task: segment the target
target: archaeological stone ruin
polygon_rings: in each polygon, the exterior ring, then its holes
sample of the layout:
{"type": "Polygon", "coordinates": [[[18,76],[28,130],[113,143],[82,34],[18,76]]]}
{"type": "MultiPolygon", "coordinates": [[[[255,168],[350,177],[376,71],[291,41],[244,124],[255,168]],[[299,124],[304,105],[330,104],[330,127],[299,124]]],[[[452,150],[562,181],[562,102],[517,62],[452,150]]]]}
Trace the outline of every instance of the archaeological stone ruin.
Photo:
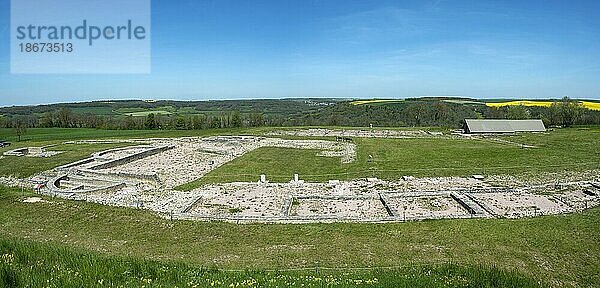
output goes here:
{"type": "MultiPolygon", "coordinates": [[[[252,182],[206,184],[190,191],[177,191],[176,187],[202,178],[211,171],[249,152],[262,147],[274,147],[317,150],[317,157],[337,157],[341,163],[352,163],[356,158],[356,146],[346,137],[438,137],[439,135],[421,131],[379,131],[375,132],[316,129],[269,132],[266,137],[248,136],[224,136],[89,141],[67,142],[71,144],[102,142],[124,142],[131,146],[98,152],[85,159],[59,167],[36,176],[38,183],[42,178],[47,184],[38,191],[45,195],[112,205],[151,210],[164,217],[175,219],[218,220],[240,223],[257,222],[279,222],[288,223],[349,221],[354,222],[379,222],[453,218],[527,217],[580,211],[600,204],[600,187],[597,170],[575,175],[563,175],[558,179],[550,174],[547,181],[535,182],[518,181],[508,176],[496,175],[461,177],[416,178],[408,175],[392,182],[373,178],[344,181],[332,179],[323,183],[313,183],[302,180],[302,175],[292,174],[287,183],[271,183],[268,175],[261,175],[252,182]],[[337,136],[336,140],[293,140],[276,138],[277,135],[312,136],[337,136]]],[[[33,151],[29,149],[10,153],[35,154],[45,153],[43,149],[33,151]]]]}

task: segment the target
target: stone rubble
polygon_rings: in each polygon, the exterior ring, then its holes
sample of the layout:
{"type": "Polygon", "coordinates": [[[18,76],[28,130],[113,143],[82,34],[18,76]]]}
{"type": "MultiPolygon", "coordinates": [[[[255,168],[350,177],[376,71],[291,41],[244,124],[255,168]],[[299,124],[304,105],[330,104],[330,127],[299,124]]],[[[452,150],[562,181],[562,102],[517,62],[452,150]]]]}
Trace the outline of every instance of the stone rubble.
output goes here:
{"type": "Polygon", "coordinates": [[[54,151],[46,150],[47,147],[22,147],[24,148],[19,148],[7,151],[2,154],[5,156],[15,156],[19,157],[23,156],[28,157],[38,157],[42,158],[54,156],[64,152],[65,151],[54,151]]]}
{"type": "Polygon", "coordinates": [[[428,132],[421,130],[392,130],[370,129],[366,130],[362,129],[346,129],[342,130],[336,129],[337,130],[329,129],[295,129],[291,130],[276,130],[265,133],[266,136],[290,136],[313,137],[346,137],[369,138],[404,138],[427,137],[442,136],[443,134],[439,132],[428,132]]]}
{"type": "MultiPolygon", "coordinates": [[[[49,182],[40,192],[44,194],[111,205],[148,209],[166,217],[185,219],[218,220],[241,222],[253,221],[266,222],[398,221],[428,219],[483,217],[522,217],[573,212],[600,205],[600,190],[589,183],[598,179],[600,174],[598,170],[579,172],[541,173],[532,178],[502,175],[480,175],[483,177],[435,177],[417,178],[407,175],[398,180],[390,181],[372,178],[343,181],[333,179],[322,183],[310,183],[300,180],[302,176],[290,175],[290,183],[270,183],[266,181],[208,184],[190,191],[175,191],[175,187],[198,179],[220,166],[249,152],[262,147],[274,147],[318,150],[317,155],[325,157],[339,157],[341,162],[348,163],[356,160],[356,147],[352,142],[317,140],[298,140],[245,136],[215,136],[203,138],[195,137],[119,140],[140,145],[97,152],[87,159],[63,166],[32,179],[0,178],[0,184],[31,188],[34,183],[49,182]],[[115,164],[105,169],[92,169],[106,163],[115,164]],[[118,184],[106,190],[107,183],[118,184]],[[168,146],[166,150],[155,149],[168,146]],[[159,152],[146,153],[151,150],[159,152]]],[[[421,133],[414,131],[399,131],[398,137],[421,133]]],[[[315,129],[318,133],[330,135],[332,130],[315,129]]],[[[370,135],[363,131],[341,136],[370,135]]],[[[76,143],[92,143],[87,140],[76,143]]]]}
{"type": "Polygon", "coordinates": [[[152,145],[176,145],[173,149],[119,166],[110,170],[115,173],[123,173],[143,175],[157,175],[165,189],[171,189],[179,185],[187,183],[199,178],[224,164],[249,152],[262,147],[274,147],[300,149],[312,149],[321,150],[318,155],[326,157],[340,157],[343,163],[351,163],[356,159],[355,145],[350,143],[342,143],[320,140],[290,140],[245,136],[247,137],[233,137],[218,136],[205,138],[183,138],[155,140],[152,145]]]}

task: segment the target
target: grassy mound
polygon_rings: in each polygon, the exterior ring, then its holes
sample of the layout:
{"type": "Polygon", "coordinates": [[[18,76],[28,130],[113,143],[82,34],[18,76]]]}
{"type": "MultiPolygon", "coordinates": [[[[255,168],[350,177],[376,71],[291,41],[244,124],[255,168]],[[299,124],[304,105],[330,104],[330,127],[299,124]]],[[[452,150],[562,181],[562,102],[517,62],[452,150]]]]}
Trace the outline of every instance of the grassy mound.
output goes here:
{"type": "Polygon", "coordinates": [[[315,269],[291,271],[264,271],[259,270],[231,271],[196,267],[183,263],[151,261],[119,257],[110,257],[99,254],[66,248],[60,245],[44,244],[0,238],[0,287],[210,287],[287,287],[540,287],[536,281],[513,272],[508,272],[493,268],[448,264],[433,266],[418,266],[402,268],[358,270],[321,270],[315,269]]]}

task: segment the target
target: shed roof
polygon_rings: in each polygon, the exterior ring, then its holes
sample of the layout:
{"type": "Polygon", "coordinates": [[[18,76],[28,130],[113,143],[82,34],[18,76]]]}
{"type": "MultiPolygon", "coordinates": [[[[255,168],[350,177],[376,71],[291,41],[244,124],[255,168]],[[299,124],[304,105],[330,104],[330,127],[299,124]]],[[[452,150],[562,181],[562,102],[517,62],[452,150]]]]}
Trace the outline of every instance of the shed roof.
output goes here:
{"type": "Polygon", "coordinates": [[[543,123],[540,119],[524,120],[514,120],[492,119],[465,119],[466,129],[465,127],[465,132],[470,133],[503,133],[526,132],[545,132],[545,127],[543,123]]]}

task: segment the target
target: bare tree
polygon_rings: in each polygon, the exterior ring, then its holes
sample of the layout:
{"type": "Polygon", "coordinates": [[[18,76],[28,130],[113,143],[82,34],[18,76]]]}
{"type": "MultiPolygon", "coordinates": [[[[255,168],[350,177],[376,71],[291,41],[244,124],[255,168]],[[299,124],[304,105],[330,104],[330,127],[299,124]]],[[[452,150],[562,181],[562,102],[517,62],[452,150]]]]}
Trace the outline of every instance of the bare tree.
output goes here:
{"type": "Polygon", "coordinates": [[[23,122],[18,120],[13,123],[13,127],[15,135],[18,137],[18,142],[22,141],[21,140],[21,136],[26,134],[27,130],[26,124],[23,122]]]}

